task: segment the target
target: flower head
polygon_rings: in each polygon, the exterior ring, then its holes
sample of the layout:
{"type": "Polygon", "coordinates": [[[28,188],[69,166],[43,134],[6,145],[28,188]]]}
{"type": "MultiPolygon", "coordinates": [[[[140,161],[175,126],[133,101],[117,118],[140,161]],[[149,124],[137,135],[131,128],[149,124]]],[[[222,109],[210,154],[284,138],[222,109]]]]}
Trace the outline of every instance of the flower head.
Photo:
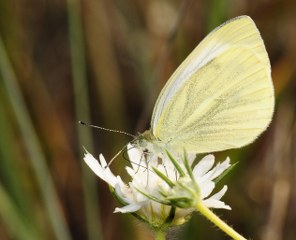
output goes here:
{"type": "Polygon", "coordinates": [[[227,185],[215,194],[211,195],[215,187],[215,181],[224,171],[230,167],[230,162],[229,158],[214,167],[214,155],[208,155],[201,159],[192,169],[191,167],[195,157],[194,155],[187,156],[176,153],[169,152],[154,143],[147,142],[144,147],[137,145],[128,144],[127,148],[130,162],[130,166],[126,166],[126,170],[130,177],[130,181],[124,182],[120,176],[115,176],[111,171],[105,160],[104,156],[100,154],[98,162],[90,153],[86,153],[84,159],[88,166],[103,180],[110,185],[115,195],[123,206],[116,208],[114,212],[128,213],[132,213],[155,228],[159,228],[168,225],[181,224],[185,222],[196,208],[197,203],[202,202],[207,208],[219,208],[230,209],[230,207],[220,200],[227,190],[227,185]]]}

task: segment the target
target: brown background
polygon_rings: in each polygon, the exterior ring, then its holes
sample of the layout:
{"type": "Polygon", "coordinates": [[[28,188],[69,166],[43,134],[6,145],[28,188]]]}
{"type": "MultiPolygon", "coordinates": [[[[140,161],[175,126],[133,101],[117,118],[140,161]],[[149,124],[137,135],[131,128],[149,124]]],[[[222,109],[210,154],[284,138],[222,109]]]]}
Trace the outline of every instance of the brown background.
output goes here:
{"type": "MultiPolygon", "coordinates": [[[[221,161],[228,155],[233,162],[240,161],[233,173],[222,181],[230,187],[223,200],[232,207],[232,211],[217,210],[217,213],[243,235],[252,239],[273,240],[296,240],[296,193],[295,189],[296,147],[295,105],[296,99],[296,2],[292,0],[261,0],[257,1],[239,0],[184,1],[134,0],[122,1],[80,0],[0,0],[0,218],[0,239],[92,239],[152,239],[150,232],[130,216],[112,213],[117,204],[109,192],[107,185],[95,177],[82,161],[82,145],[97,156],[101,152],[108,160],[117,153],[130,139],[124,136],[81,126],[76,122],[81,120],[112,129],[119,129],[132,133],[141,132],[148,128],[153,104],[161,88],[174,70],[206,34],[225,20],[241,15],[250,15],[256,23],[261,33],[271,60],[277,102],[274,118],[270,127],[255,143],[242,149],[216,154],[217,159],[221,161]]],[[[170,239],[229,239],[225,235],[196,213],[186,226],[174,230],[170,239]]],[[[114,171],[122,173],[125,160],[122,156],[113,165],[114,171]]]]}

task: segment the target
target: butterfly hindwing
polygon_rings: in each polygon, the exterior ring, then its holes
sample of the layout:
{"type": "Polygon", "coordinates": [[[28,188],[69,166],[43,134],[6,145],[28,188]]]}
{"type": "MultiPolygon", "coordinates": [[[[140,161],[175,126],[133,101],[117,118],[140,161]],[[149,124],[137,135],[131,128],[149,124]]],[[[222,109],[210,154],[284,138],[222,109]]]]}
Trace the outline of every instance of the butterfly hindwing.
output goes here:
{"type": "Polygon", "coordinates": [[[189,151],[200,153],[205,152],[211,152],[240,147],[252,142],[268,125],[272,117],[274,102],[273,86],[272,85],[269,60],[261,37],[253,21],[248,16],[242,16],[229,21],[212,31],[195,49],[185,60],[172,76],[162,91],[155,106],[151,123],[153,135],[162,141],[178,148],[185,148],[189,151]]]}

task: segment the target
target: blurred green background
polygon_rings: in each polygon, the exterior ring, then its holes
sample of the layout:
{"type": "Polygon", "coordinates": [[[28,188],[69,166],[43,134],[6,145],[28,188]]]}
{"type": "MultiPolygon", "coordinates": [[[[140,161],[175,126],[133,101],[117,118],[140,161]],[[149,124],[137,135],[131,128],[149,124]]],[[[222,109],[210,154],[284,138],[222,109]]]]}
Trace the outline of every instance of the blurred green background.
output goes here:
{"type": "MultiPolygon", "coordinates": [[[[268,130],[253,144],[245,148],[216,154],[217,159],[221,161],[228,155],[233,162],[240,161],[231,176],[224,179],[223,184],[229,185],[229,190],[223,200],[232,207],[233,211],[217,210],[217,214],[245,236],[251,239],[274,240],[296,240],[296,193],[295,189],[296,155],[296,136],[295,113],[296,91],[296,0],[226,0],[175,1],[163,0],[118,0],[114,1],[92,0],[0,0],[0,220],[0,239],[56,239],[60,240],[81,239],[97,240],[130,239],[153,239],[149,230],[130,216],[112,213],[117,204],[109,192],[107,185],[97,178],[82,162],[83,145],[96,156],[101,152],[109,160],[131,139],[122,135],[99,131],[78,124],[78,119],[104,127],[123,130],[132,133],[141,132],[148,128],[153,105],[160,90],[174,70],[208,32],[226,20],[239,15],[250,15],[256,23],[261,33],[271,60],[277,102],[274,118],[268,130]]],[[[225,235],[196,213],[189,223],[171,233],[170,239],[229,239],[225,235]]],[[[125,161],[123,156],[112,165],[118,173],[122,173],[125,161]]]]}

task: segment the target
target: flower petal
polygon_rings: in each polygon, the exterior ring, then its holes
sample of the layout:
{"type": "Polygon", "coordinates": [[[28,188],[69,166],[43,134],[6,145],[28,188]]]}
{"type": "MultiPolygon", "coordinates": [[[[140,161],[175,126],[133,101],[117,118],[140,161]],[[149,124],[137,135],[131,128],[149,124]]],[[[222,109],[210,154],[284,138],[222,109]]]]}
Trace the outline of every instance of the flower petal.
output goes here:
{"type": "Polygon", "coordinates": [[[118,208],[115,208],[114,213],[120,212],[122,213],[126,213],[135,212],[139,210],[142,206],[140,205],[138,205],[134,203],[127,205],[120,208],[116,207],[118,208]]]}
{"type": "Polygon", "coordinates": [[[214,169],[213,168],[213,173],[211,177],[211,179],[215,179],[216,178],[221,174],[228,168],[231,166],[230,163],[230,158],[228,157],[227,156],[226,161],[225,159],[222,163],[218,163],[214,169]]]}
{"type": "Polygon", "coordinates": [[[201,159],[194,168],[193,171],[192,171],[196,181],[211,169],[213,165],[215,160],[214,155],[210,154],[201,159]]]}
{"type": "Polygon", "coordinates": [[[117,179],[107,166],[107,164],[103,156],[104,155],[100,155],[100,164],[89,152],[85,153],[84,160],[86,163],[96,175],[113,187],[114,187],[117,182],[117,179]]]}
{"type": "Polygon", "coordinates": [[[130,162],[133,168],[134,169],[138,169],[140,164],[143,159],[142,160],[143,155],[143,151],[142,153],[138,148],[134,146],[129,143],[127,146],[127,151],[130,162]]]}
{"type": "Polygon", "coordinates": [[[203,200],[203,202],[207,207],[212,208],[221,208],[231,210],[231,207],[225,204],[224,202],[220,201],[220,200],[227,190],[227,186],[225,184],[222,189],[217,193],[211,196],[209,199],[203,200]]]}
{"type": "Polygon", "coordinates": [[[224,185],[222,189],[218,192],[210,197],[213,199],[220,200],[224,195],[226,192],[228,188],[227,185],[224,185]]]}
{"type": "Polygon", "coordinates": [[[202,184],[198,184],[199,186],[200,191],[200,195],[201,199],[203,199],[209,196],[215,187],[215,186],[214,182],[210,181],[206,181],[208,182],[203,182],[202,184]]]}
{"type": "Polygon", "coordinates": [[[218,208],[231,210],[231,207],[230,206],[225,204],[224,202],[214,199],[209,198],[209,199],[203,201],[203,204],[209,208],[218,208]]]}
{"type": "Polygon", "coordinates": [[[226,160],[221,163],[219,162],[213,169],[209,171],[200,178],[200,182],[206,181],[210,181],[216,178],[228,168],[231,166],[229,157],[227,157],[226,160]]]}
{"type": "Polygon", "coordinates": [[[133,193],[131,189],[127,186],[122,183],[123,184],[116,184],[115,187],[115,192],[118,197],[124,202],[126,203],[126,205],[120,208],[115,208],[114,212],[119,212],[123,213],[132,212],[138,211],[141,208],[145,201],[139,202],[141,201],[135,201],[133,197],[133,193]]]}
{"type": "Polygon", "coordinates": [[[135,174],[136,173],[133,168],[132,168],[128,166],[124,168],[126,169],[126,170],[129,175],[129,176],[133,177],[135,174]]]}

